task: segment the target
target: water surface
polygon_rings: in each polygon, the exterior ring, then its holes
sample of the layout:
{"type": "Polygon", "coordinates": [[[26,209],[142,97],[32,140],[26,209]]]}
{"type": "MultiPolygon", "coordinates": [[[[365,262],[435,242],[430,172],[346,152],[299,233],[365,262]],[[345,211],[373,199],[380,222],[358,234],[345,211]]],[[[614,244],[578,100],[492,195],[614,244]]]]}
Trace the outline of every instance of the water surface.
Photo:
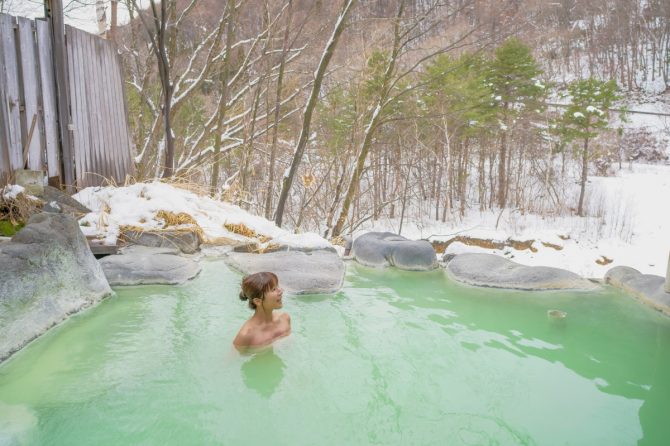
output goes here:
{"type": "Polygon", "coordinates": [[[0,366],[0,445],[173,445],[196,444],[252,445],[433,445],[633,445],[666,445],[670,436],[670,320],[610,288],[596,293],[526,293],[464,287],[449,281],[443,272],[417,273],[370,269],[349,263],[344,289],[334,296],[286,296],[285,308],[292,316],[293,334],[262,353],[241,357],[231,347],[232,338],[251,311],[237,298],[240,275],[229,270],[220,260],[205,263],[203,273],[194,281],[178,287],[156,286],[118,288],[114,297],[60,325],[0,366]],[[552,320],[546,313],[553,308],[567,313],[565,320],[552,320]]]}

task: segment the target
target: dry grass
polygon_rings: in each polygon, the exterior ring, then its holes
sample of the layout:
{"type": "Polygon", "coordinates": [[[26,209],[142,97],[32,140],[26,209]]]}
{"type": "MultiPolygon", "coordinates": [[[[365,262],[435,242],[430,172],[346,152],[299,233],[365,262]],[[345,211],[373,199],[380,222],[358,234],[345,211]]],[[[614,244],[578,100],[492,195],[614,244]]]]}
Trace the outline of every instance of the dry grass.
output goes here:
{"type": "Polygon", "coordinates": [[[522,240],[524,241],[509,239],[502,241],[497,241],[489,239],[485,239],[463,236],[457,236],[446,241],[435,241],[431,242],[437,253],[444,253],[447,247],[454,242],[459,242],[469,246],[476,246],[487,249],[496,249],[501,250],[506,247],[510,247],[519,250],[529,250],[532,252],[537,252],[537,249],[533,246],[534,240],[522,240]]]}
{"type": "Polygon", "coordinates": [[[22,193],[20,193],[14,198],[5,197],[0,188],[0,220],[4,220],[9,221],[12,225],[25,224],[32,215],[40,212],[44,203],[40,200],[33,199],[22,193]]]}
{"type": "Polygon", "coordinates": [[[200,196],[210,196],[210,188],[202,183],[195,180],[192,175],[187,174],[183,174],[167,178],[161,178],[160,181],[164,183],[168,184],[174,187],[182,189],[200,196]]]}
{"type": "Polygon", "coordinates": [[[335,245],[344,247],[346,246],[346,242],[344,238],[342,236],[338,236],[329,240],[329,242],[333,245],[335,245]]]}
{"type": "Polygon", "coordinates": [[[559,245],[547,242],[541,242],[543,246],[559,251],[563,249],[563,247],[559,245]]]}
{"type": "Polygon", "coordinates": [[[189,214],[184,212],[176,213],[164,210],[161,210],[156,213],[156,218],[164,221],[163,228],[145,228],[134,225],[122,225],[119,229],[119,238],[125,241],[132,241],[135,237],[129,235],[133,233],[141,234],[145,232],[150,232],[159,235],[163,232],[190,232],[196,234],[201,243],[206,240],[204,232],[194,218],[189,214]]]}
{"type": "Polygon", "coordinates": [[[613,259],[611,259],[603,255],[601,255],[601,257],[595,261],[598,264],[603,266],[609,264],[613,262],[613,259]]]}
{"type": "Polygon", "coordinates": [[[266,243],[273,238],[272,237],[258,233],[244,224],[243,223],[237,224],[228,223],[224,223],[224,228],[231,232],[241,235],[245,237],[257,239],[261,243],[266,243]]]}
{"type": "Polygon", "coordinates": [[[163,227],[167,228],[171,226],[190,225],[199,226],[195,219],[189,214],[184,212],[174,213],[170,211],[163,210],[159,210],[156,214],[156,219],[161,219],[165,222],[163,227]]]}

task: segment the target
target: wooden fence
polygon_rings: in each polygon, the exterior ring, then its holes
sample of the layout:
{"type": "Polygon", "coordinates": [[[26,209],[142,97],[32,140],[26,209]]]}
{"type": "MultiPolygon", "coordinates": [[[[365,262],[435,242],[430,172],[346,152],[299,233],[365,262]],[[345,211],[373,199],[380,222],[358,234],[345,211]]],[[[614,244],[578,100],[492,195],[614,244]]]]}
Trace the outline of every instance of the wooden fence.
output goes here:
{"type": "Polygon", "coordinates": [[[107,179],[121,182],[134,171],[132,142],[130,138],[120,59],[112,42],[68,26],[65,30],[70,111],[69,116],[60,116],[54,69],[52,34],[50,21],[29,19],[0,14],[0,181],[10,179],[14,171],[25,168],[44,171],[51,179],[57,178],[62,185],[65,178],[74,178],[76,189],[101,184],[107,179]],[[72,160],[64,162],[60,133],[62,127],[70,133],[72,160]],[[64,175],[63,169],[71,169],[70,175],[64,175]],[[68,125],[59,127],[60,118],[68,125]]]}

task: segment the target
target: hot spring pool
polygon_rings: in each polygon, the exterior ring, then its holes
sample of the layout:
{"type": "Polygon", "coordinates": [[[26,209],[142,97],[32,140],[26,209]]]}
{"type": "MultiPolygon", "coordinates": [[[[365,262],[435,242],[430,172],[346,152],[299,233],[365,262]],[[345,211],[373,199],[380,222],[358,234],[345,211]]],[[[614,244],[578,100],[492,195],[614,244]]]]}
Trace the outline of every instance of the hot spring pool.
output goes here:
{"type": "Polygon", "coordinates": [[[286,296],[284,309],[292,315],[293,334],[263,353],[241,357],[230,348],[233,336],[251,311],[237,298],[240,275],[228,269],[222,261],[210,261],[195,281],[179,287],[148,286],[117,289],[117,295],[49,332],[0,367],[0,445],[371,445],[518,445],[665,445],[670,444],[670,320],[612,289],[594,293],[522,293],[464,287],[449,281],[443,271],[424,273],[373,270],[349,263],[344,289],[335,296],[286,296]],[[551,320],[546,313],[553,308],[568,312],[566,320],[551,320]]]}

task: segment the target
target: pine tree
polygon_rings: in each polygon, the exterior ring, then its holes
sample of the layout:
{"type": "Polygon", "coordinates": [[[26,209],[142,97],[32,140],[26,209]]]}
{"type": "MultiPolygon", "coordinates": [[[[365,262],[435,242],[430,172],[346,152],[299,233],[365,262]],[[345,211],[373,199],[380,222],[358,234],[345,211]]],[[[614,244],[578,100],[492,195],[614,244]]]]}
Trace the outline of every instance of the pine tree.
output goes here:
{"type": "Polygon", "coordinates": [[[493,99],[498,103],[501,132],[498,165],[498,205],[502,208],[507,204],[507,179],[506,166],[508,154],[508,133],[512,124],[520,115],[530,112],[534,112],[541,109],[541,100],[546,91],[544,87],[537,79],[543,73],[533,56],[529,47],[516,38],[510,38],[495,50],[495,58],[491,61],[488,77],[489,86],[493,89],[493,99]]]}
{"type": "Polygon", "coordinates": [[[581,153],[581,166],[580,193],[577,211],[578,216],[584,216],[583,207],[588,170],[589,152],[589,142],[603,131],[609,127],[610,119],[609,109],[616,100],[620,99],[616,82],[612,80],[606,82],[591,78],[575,81],[568,86],[567,93],[570,98],[570,103],[562,115],[558,125],[558,130],[567,141],[581,140],[582,144],[581,153]]]}

